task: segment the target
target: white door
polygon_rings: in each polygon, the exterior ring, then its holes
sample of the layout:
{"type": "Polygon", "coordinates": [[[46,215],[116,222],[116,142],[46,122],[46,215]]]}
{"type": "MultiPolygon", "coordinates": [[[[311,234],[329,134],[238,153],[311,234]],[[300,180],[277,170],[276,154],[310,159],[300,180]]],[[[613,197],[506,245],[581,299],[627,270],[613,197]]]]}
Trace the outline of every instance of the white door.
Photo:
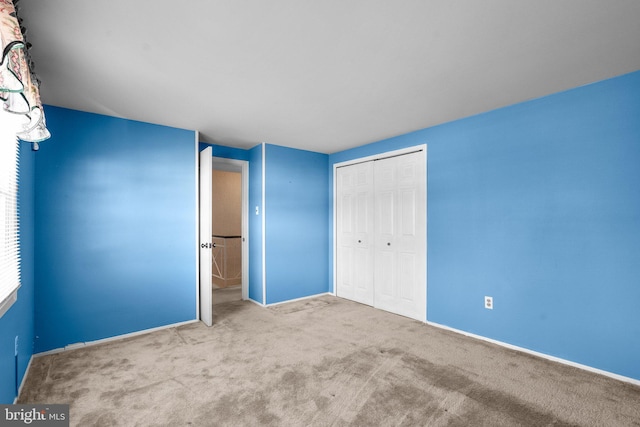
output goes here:
{"type": "Polygon", "coordinates": [[[373,305],[374,299],[373,272],[373,264],[374,246],[373,241],[374,223],[373,161],[344,167],[337,169],[337,254],[337,296],[356,301],[364,304],[373,305]]]}
{"type": "Polygon", "coordinates": [[[199,292],[200,296],[199,300],[200,304],[200,319],[208,326],[213,325],[212,300],[212,233],[211,229],[212,225],[212,148],[208,147],[199,153],[199,234],[200,232],[199,240],[200,248],[199,252],[200,260],[200,281],[199,292]]]}
{"type": "Polygon", "coordinates": [[[424,321],[426,321],[426,165],[425,154],[423,151],[374,161],[375,215],[375,273],[374,306],[398,314],[424,321]]]}

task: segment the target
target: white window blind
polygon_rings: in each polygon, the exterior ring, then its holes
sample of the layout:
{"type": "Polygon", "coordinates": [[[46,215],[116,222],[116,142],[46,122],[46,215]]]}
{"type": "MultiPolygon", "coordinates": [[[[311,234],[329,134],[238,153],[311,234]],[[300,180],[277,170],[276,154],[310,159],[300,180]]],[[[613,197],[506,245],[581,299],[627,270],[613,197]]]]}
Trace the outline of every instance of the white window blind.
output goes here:
{"type": "Polygon", "coordinates": [[[0,317],[4,314],[17,299],[17,291],[20,285],[19,223],[18,216],[18,172],[19,148],[15,130],[19,128],[20,118],[4,111],[0,110],[0,317]]]}

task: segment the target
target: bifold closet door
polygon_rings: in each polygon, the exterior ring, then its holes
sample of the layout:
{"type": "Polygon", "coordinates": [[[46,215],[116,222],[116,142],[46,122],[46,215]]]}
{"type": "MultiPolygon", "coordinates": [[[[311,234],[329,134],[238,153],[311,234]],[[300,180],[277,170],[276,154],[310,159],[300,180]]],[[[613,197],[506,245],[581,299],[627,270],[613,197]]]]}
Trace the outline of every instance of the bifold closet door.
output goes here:
{"type": "Polygon", "coordinates": [[[375,214],[374,227],[375,252],[374,307],[423,321],[426,321],[426,161],[424,151],[374,161],[375,214]]]}
{"type": "Polygon", "coordinates": [[[367,162],[338,168],[336,173],[337,187],[337,223],[336,260],[337,275],[336,292],[337,296],[352,300],[372,306],[374,302],[374,269],[373,265],[374,245],[373,239],[374,231],[374,215],[373,162],[367,162]]]}

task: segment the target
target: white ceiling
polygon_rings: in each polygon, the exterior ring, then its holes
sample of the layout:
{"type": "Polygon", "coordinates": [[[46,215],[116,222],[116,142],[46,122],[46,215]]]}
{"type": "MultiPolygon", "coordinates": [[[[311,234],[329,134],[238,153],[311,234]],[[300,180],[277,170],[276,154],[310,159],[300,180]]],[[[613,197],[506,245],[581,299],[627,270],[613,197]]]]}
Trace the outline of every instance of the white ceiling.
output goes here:
{"type": "Polygon", "coordinates": [[[22,0],[17,6],[28,30],[27,36],[42,86],[43,103],[200,131],[202,141],[248,149],[261,142],[330,153],[619,75],[640,69],[640,0],[401,0],[192,0],[181,2],[165,0],[22,0]]]}

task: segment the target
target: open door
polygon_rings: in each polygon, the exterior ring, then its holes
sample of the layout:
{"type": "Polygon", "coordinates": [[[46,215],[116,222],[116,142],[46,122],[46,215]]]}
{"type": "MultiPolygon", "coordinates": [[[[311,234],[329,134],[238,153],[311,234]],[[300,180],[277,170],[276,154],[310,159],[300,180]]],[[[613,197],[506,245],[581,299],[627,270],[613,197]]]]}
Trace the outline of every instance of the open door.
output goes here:
{"type": "Polygon", "coordinates": [[[200,233],[199,238],[200,276],[199,285],[200,319],[208,326],[213,325],[212,300],[212,233],[211,229],[212,225],[212,148],[208,147],[199,153],[199,227],[200,233]]]}

